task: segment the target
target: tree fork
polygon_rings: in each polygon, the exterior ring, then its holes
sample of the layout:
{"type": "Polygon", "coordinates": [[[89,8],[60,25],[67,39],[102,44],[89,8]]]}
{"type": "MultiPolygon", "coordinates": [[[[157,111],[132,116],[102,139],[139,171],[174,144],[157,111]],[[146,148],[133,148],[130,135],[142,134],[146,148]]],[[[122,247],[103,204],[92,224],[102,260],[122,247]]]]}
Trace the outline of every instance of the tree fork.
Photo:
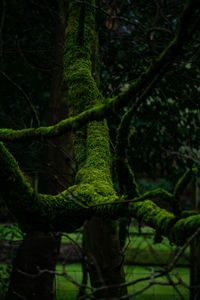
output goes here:
{"type": "MultiPolygon", "coordinates": [[[[87,109],[94,105],[101,105],[103,100],[101,95],[98,89],[96,80],[100,74],[97,74],[98,67],[96,66],[98,58],[97,38],[95,14],[94,8],[89,6],[79,8],[79,6],[71,0],[70,5],[71,10],[66,33],[65,58],[66,77],[68,85],[68,97],[72,113],[80,113],[82,109],[87,109]],[[95,70],[94,74],[95,78],[91,72],[95,70]],[[75,38],[78,34],[78,40],[75,38]],[[82,24],[83,19],[86,21],[82,24]]],[[[106,196],[116,197],[112,182],[110,171],[111,165],[111,158],[109,142],[109,136],[106,121],[97,121],[89,122],[86,127],[74,132],[74,144],[75,156],[78,162],[78,171],[76,177],[76,184],[91,184],[96,187],[99,193],[106,196]]],[[[116,222],[104,218],[100,216],[91,218],[85,227],[85,232],[87,244],[89,270],[92,286],[96,288],[113,284],[122,284],[125,280],[122,268],[122,261],[117,234],[116,222]]],[[[117,297],[126,294],[126,288],[121,289],[104,290],[94,296],[102,298],[117,297]]],[[[94,4],[93,0],[90,4],[94,4]]]]}

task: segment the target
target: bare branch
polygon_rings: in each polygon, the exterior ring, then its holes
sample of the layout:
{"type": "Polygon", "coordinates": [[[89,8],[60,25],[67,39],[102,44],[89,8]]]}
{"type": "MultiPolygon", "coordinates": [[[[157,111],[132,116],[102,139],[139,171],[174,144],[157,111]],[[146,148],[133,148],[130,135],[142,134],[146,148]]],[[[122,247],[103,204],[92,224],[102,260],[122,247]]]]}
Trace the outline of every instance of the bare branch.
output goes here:
{"type": "Polygon", "coordinates": [[[115,15],[116,16],[113,16],[110,14],[105,10],[101,7],[96,5],[92,5],[91,3],[84,1],[79,0],[75,0],[76,3],[88,5],[96,9],[97,10],[98,10],[108,17],[110,18],[119,20],[126,23],[130,24],[134,26],[138,25],[137,24],[136,22],[132,22],[132,21],[124,17],[115,15]]]}

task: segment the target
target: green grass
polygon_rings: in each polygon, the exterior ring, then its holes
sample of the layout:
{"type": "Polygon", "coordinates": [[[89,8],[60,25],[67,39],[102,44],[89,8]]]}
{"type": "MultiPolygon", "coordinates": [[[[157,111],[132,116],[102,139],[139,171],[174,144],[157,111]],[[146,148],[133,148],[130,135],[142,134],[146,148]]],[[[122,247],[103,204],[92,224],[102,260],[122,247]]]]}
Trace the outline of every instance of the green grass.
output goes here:
{"type": "Polygon", "coordinates": [[[78,243],[81,243],[82,241],[82,233],[72,233],[68,234],[64,233],[62,236],[61,242],[64,243],[70,243],[71,241],[72,240],[78,243]]]}
{"type": "MultiPolygon", "coordinates": [[[[144,300],[148,299],[157,300],[163,299],[169,300],[173,299],[175,300],[180,298],[173,288],[174,287],[169,286],[165,286],[155,285],[150,288],[141,294],[133,298],[138,299],[144,300]]],[[[58,276],[56,278],[56,300],[69,300],[76,299],[78,288],[76,287],[65,278],[58,276]]],[[[137,266],[136,267],[130,266],[125,266],[126,280],[128,282],[150,275],[150,268],[146,268],[137,266]]],[[[81,265],[77,264],[66,265],[65,271],[75,280],[80,283],[82,278],[81,273],[81,265]]],[[[171,278],[175,280],[175,273],[179,274],[184,282],[189,283],[189,270],[186,268],[175,268],[171,274],[171,278]]],[[[139,290],[143,288],[147,285],[148,281],[144,281],[128,288],[128,292],[132,293],[139,290]]],[[[183,287],[178,288],[187,300],[189,296],[187,289],[183,287]]],[[[59,264],[56,271],[62,273],[63,269],[59,264]]],[[[167,281],[166,278],[156,279],[160,282],[167,281]]]]}
{"type": "MultiPolygon", "coordinates": [[[[137,296],[134,297],[134,299],[154,299],[158,300],[163,299],[181,299],[175,291],[174,288],[170,286],[165,286],[155,285],[150,288],[141,294],[137,296]]],[[[150,268],[136,267],[131,266],[127,266],[125,267],[126,277],[126,281],[128,282],[143,277],[148,276],[148,274],[150,274],[150,268]]],[[[171,273],[171,277],[174,281],[176,278],[174,274],[178,273],[181,277],[184,282],[189,283],[189,270],[186,268],[175,268],[171,273]]],[[[147,285],[149,281],[143,281],[129,288],[128,291],[130,293],[137,291],[143,288],[147,285]]],[[[179,289],[184,296],[188,299],[189,294],[187,289],[181,286],[179,289]]],[[[163,278],[159,278],[155,281],[164,282],[168,282],[166,278],[164,276],[163,278]]],[[[158,270],[158,268],[151,268],[151,269],[158,270]]]]}

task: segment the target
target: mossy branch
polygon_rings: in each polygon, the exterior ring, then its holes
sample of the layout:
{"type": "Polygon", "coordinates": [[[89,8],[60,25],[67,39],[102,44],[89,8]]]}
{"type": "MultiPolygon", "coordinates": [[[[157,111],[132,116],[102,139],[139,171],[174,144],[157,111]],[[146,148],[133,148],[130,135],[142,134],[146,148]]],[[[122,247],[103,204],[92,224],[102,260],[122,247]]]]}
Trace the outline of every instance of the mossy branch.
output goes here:
{"type": "Polygon", "coordinates": [[[157,74],[162,75],[166,70],[174,61],[177,56],[182,53],[183,46],[192,36],[195,31],[198,27],[200,23],[200,17],[198,12],[199,8],[199,0],[188,0],[181,15],[179,28],[177,34],[174,38],[164,50],[146,70],[147,71],[143,72],[139,78],[132,82],[128,88],[110,100],[112,103],[113,109],[116,110],[120,107],[127,105],[131,100],[135,102],[136,96],[140,95],[144,88],[145,89],[155,76],[157,74]]]}
{"type": "Polygon", "coordinates": [[[200,215],[193,215],[186,218],[177,219],[175,215],[160,208],[150,200],[145,200],[151,198],[171,199],[173,195],[161,189],[157,189],[146,193],[127,202],[112,194],[106,196],[103,193],[103,188],[88,184],[83,184],[71,187],[67,190],[55,196],[39,194],[34,191],[31,186],[25,178],[13,156],[9,152],[1,142],[0,144],[0,192],[9,209],[16,217],[19,223],[27,230],[64,230],[70,232],[81,226],[85,220],[89,219],[95,215],[103,217],[116,219],[120,217],[134,217],[145,223],[145,224],[154,228],[175,243],[179,244],[184,242],[200,225],[200,215]],[[116,204],[112,201],[119,201],[116,204]]]}
{"type": "Polygon", "coordinates": [[[5,202],[9,210],[20,224],[24,230],[60,230],[62,231],[66,225],[67,231],[72,231],[81,226],[85,218],[85,206],[78,202],[74,201],[69,191],[65,191],[55,196],[39,194],[32,188],[20,169],[15,159],[1,141],[0,144],[0,195],[5,202]]]}
{"type": "MultiPolygon", "coordinates": [[[[113,202],[119,200],[113,188],[111,179],[110,168],[110,155],[107,125],[103,122],[90,122],[86,129],[87,138],[85,144],[87,155],[81,163],[76,180],[78,184],[55,196],[38,194],[34,191],[21,172],[16,161],[1,142],[0,145],[0,188],[1,196],[6,200],[8,208],[14,213],[21,224],[39,230],[49,230],[72,231],[82,225],[84,221],[96,215],[106,218],[134,217],[157,230],[162,234],[179,243],[186,240],[188,236],[200,226],[200,215],[177,220],[175,215],[160,208],[148,198],[160,197],[171,200],[172,195],[162,190],[154,190],[143,195],[134,203],[119,203],[114,206],[113,202]],[[110,201],[110,205],[95,206],[91,205],[110,201]]],[[[69,86],[68,94],[70,103],[76,116],[64,120],[53,126],[17,131],[6,129],[0,130],[0,138],[6,140],[34,139],[52,137],[60,135],[72,128],[76,129],[84,125],[89,121],[99,120],[105,117],[108,112],[113,112],[121,106],[125,105],[146,86],[160,69],[168,66],[180,52],[183,44],[192,33],[190,22],[198,5],[198,1],[191,0],[185,9],[178,34],[162,54],[131,86],[128,90],[118,96],[107,100],[106,104],[100,104],[101,97],[91,73],[91,51],[95,33],[95,17],[92,9],[87,8],[85,12],[85,23],[84,34],[81,46],[76,44],[77,31],[79,20],[77,13],[77,5],[74,1],[70,1],[70,17],[68,21],[65,62],[66,76],[69,86]],[[83,104],[84,108],[93,107],[79,114],[78,113],[83,104]]],[[[80,148],[76,150],[76,154],[80,155],[80,148]]]]}
{"type": "Polygon", "coordinates": [[[94,120],[100,120],[113,113],[121,107],[125,106],[129,103],[149,84],[156,74],[165,69],[171,64],[172,64],[178,54],[180,54],[184,44],[193,34],[200,22],[200,17],[194,13],[199,9],[199,2],[195,0],[188,1],[183,12],[178,32],[176,36],[168,46],[144,73],[131,84],[129,88],[119,94],[119,95],[107,100],[105,104],[95,106],[73,117],[64,120],[58,123],[53,126],[27,129],[18,130],[6,129],[0,129],[0,139],[3,141],[13,141],[30,140],[44,138],[50,138],[64,134],[67,131],[73,128],[77,129],[88,122],[94,120]],[[196,22],[192,22],[194,18],[196,22]]]}
{"type": "Polygon", "coordinates": [[[33,128],[18,130],[8,129],[4,128],[0,129],[0,141],[19,141],[38,140],[42,138],[45,139],[51,138],[63,135],[64,133],[73,129],[77,129],[81,127],[90,121],[97,120],[101,120],[107,116],[111,111],[108,109],[112,108],[104,104],[100,104],[88,109],[81,113],[74,116],[61,121],[56,124],[52,126],[41,127],[37,128],[33,128]]]}
{"type": "MultiPolygon", "coordinates": [[[[121,217],[133,217],[140,221],[146,225],[152,227],[162,235],[168,238],[172,242],[178,245],[184,244],[184,243],[200,226],[200,215],[194,215],[184,218],[177,219],[177,218],[174,214],[169,212],[164,209],[159,208],[154,202],[150,200],[144,200],[138,201],[139,197],[132,200],[135,201],[126,203],[127,202],[116,204],[112,203],[105,205],[98,206],[93,208],[93,214],[109,218],[117,219],[121,217]]],[[[172,194],[166,194],[159,191],[148,196],[157,197],[160,192],[165,199],[169,198],[170,201],[172,194]]],[[[142,196],[146,199],[147,195],[144,197],[144,195],[142,196]]]]}
{"type": "Polygon", "coordinates": [[[162,200],[169,203],[173,200],[173,194],[172,194],[164,189],[162,188],[158,188],[147,192],[140,196],[134,199],[142,200],[153,199],[161,198],[160,199],[162,200]]]}

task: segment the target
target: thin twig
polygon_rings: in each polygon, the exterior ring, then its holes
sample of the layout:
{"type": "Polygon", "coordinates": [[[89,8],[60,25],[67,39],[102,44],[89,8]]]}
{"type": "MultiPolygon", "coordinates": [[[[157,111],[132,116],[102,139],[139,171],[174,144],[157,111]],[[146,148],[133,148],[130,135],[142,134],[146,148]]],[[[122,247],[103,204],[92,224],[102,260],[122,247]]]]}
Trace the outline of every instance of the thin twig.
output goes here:
{"type": "Polygon", "coordinates": [[[26,298],[25,297],[18,293],[14,291],[13,294],[22,299],[23,300],[31,300],[26,298]]]}
{"type": "Polygon", "coordinates": [[[76,3],[83,4],[90,6],[102,12],[102,13],[110,18],[119,20],[125,22],[134,26],[139,25],[135,23],[124,17],[118,16],[114,15],[116,16],[114,16],[110,14],[105,10],[101,7],[96,5],[92,5],[91,3],[84,1],[79,0],[75,0],[76,3]]]}
{"type": "MultiPolygon", "coordinates": [[[[184,296],[182,294],[177,287],[175,283],[172,279],[169,273],[166,275],[166,277],[171,285],[172,285],[174,289],[177,293],[179,295],[180,299],[185,300],[184,296]]],[[[177,281],[181,283],[179,284],[182,284],[182,279],[180,282],[179,280],[177,281]]]]}
{"type": "Polygon", "coordinates": [[[4,72],[1,70],[0,69],[0,73],[13,85],[22,93],[25,99],[27,104],[28,104],[30,110],[35,123],[36,127],[40,127],[40,123],[39,118],[37,112],[30,99],[26,92],[25,92],[21,86],[20,86],[14,81],[4,72]]]}

